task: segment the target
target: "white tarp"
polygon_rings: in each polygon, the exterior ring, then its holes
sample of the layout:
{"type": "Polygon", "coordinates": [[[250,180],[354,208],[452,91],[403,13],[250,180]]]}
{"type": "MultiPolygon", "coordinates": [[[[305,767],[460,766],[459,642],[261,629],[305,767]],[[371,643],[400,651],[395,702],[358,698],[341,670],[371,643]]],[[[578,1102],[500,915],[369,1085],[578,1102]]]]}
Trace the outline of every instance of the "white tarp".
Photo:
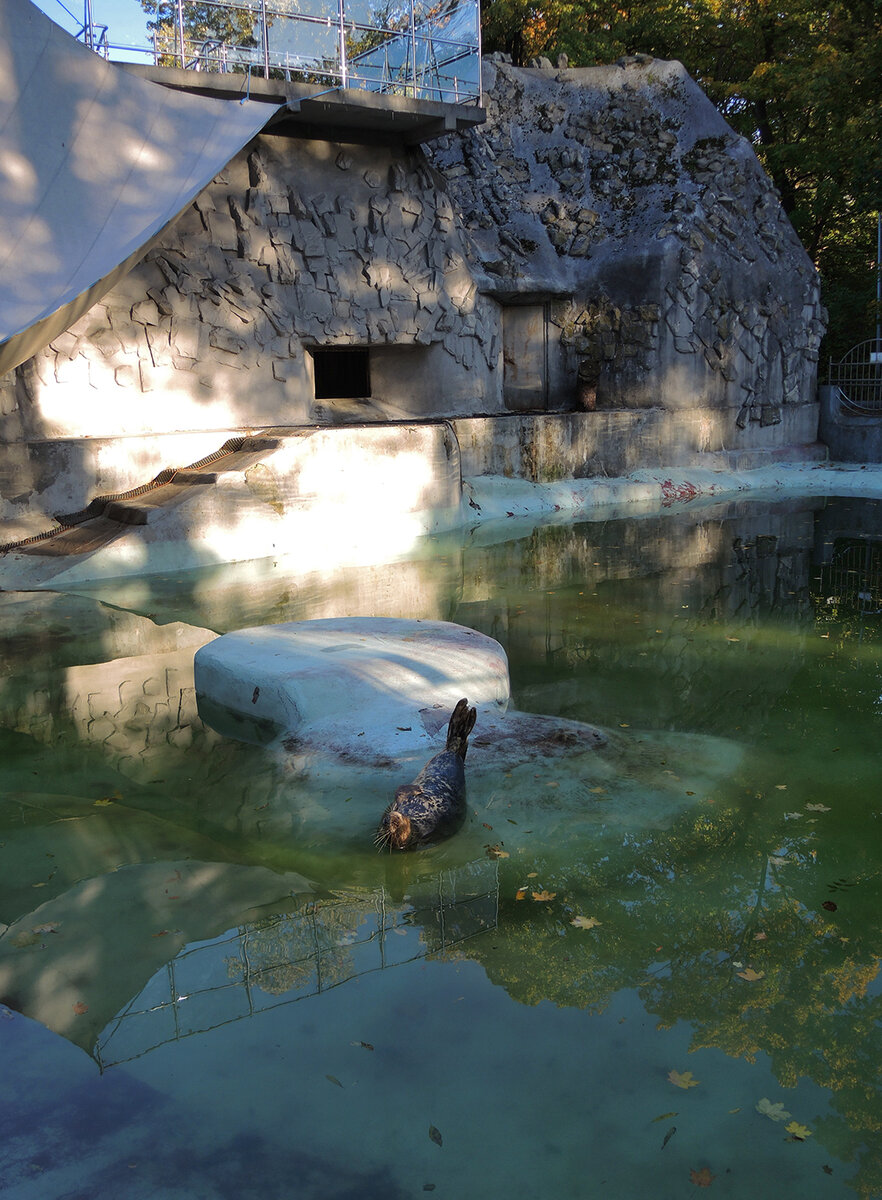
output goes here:
{"type": "Polygon", "coordinates": [[[139,78],[92,53],[26,0],[0,0],[0,374],[19,364],[72,323],[145,253],[152,239],[179,214],[226,163],[265,125],[276,110],[264,103],[219,100],[173,91],[139,78]]]}

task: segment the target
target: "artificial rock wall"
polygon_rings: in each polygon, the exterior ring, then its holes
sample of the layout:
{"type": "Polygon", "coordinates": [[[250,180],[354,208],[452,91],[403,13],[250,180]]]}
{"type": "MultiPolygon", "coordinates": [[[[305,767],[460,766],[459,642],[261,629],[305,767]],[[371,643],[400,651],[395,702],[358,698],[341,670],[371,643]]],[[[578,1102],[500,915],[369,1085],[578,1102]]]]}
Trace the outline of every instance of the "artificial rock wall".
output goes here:
{"type": "Polygon", "coordinates": [[[619,66],[579,70],[517,69],[502,61],[485,64],[488,121],[467,133],[435,143],[429,154],[446,179],[470,237],[481,290],[512,306],[543,298],[548,306],[550,390],[554,404],[613,409],[660,407],[670,410],[712,410],[721,415],[714,423],[728,448],[812,440],[816,428],[815,365],[825,320],[816,275],[749,143],[735,135],[678,62],[624,60],[619,66]],[[754,425],[768,431],[783,422],[786,436],[753,433],[754,425]]]}
{"type": "Polygon", "coordinates": [[[230,434],[258,428],[440,419],[486,421],[479,437],[470,426],[468,472],[512,471],[534,478],[617,473],[623,468],[694,462],[699,456],[778,451],[815,442],[815,365],[823,324],[816,276],[749,145],[735,136],[678,63],[652,63],[586,70],[518,69],[498,61],[485,64],[487,124],[419,149],[262,134],[230,162],[132,272],[64,334],[0,381],[0,516],[24,530],[53,513],[75,511],[97,493],[122,491],[215,451],[230,434]],[[317,395],[316,352],[355,347],[367,352],[370,382],[356,395],[317,395]],[[540,435],[553,452],[538,453],[535,414],[558,414],[556,436],[540,435]],[[499,457],[493,422],[502,416],[520,448],[499,457]]]}

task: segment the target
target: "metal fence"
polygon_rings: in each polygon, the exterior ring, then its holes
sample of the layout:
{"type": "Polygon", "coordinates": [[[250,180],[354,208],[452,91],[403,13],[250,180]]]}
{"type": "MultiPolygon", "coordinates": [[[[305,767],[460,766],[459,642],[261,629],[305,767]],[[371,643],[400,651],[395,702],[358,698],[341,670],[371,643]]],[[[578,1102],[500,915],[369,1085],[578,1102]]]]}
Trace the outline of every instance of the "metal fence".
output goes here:
{"type": "Polygon", "coordinates": [[[882,341],[877,337],[863,342],[854,347],[838,362],[829,361],[829,383],[836,389],[841,407],[846,411],[858,415],[882,415],[882,341]]]}
{"type": "Polygon", "coordinates": [[[480,102],[480,10],[478,0],[443,0],[430,4],[422,0],[256,0],[244,5],[221,0],[161,0],[151,19],[152,47],[122,47],[111,42],[107,28],[93,23],[88,0],[81,40],[106,57],[120,57],[115,51],[126,50],[152,58],[155,65],[175,66],[196,71],[251,74],[265,77],[316,83],[329,88],[353,88],[451,103],[480,102]]]}

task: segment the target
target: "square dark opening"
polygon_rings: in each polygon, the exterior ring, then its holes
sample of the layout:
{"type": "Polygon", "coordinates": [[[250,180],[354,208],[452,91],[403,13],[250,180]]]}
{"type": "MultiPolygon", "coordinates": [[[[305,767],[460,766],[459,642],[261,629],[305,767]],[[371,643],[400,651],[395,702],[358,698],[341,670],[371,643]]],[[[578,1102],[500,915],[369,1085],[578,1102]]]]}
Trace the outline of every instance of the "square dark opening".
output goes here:
{"type": "Polygon", "coordinates": [[[368,349],[348,349],[317,349],[312,351],[314,366],[315,399],[368,398],[371,392],[368,349]]]}

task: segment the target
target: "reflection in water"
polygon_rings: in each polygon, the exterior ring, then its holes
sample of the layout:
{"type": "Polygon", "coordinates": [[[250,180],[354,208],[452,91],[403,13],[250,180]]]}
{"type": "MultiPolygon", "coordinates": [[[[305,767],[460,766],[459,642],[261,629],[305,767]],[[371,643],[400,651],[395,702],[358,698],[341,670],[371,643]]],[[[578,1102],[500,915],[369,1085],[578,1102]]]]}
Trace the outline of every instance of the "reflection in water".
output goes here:
{"type": "Polygon", "coordinates": [[[164,1044],[327,991],[362,975],[452,951],[466,941],[496,928],[499,898],[496,864],[486,860],[437,875],[435,896],[415,904],[395,904],[383,888],[372,895],[308,901],[295,912],[264,918],[228,931],[211,941],[185,946],[103,1030],[92,1051],[102,1069],[131,1059],[164,1044]]]}
{"type": "MultiPolygon", "coordinates": [[[[422,559],[301,581],[274,563],[103,586],[91,595],[0,595],[0,998],[10,1010],[0,1029],[21,1029],[11,1009],[32,1015],[114,1068],[104,1079],[141,1079],[228,1134],[244,1120],[213,1062],[220,1047],[228,1077],[273,1094],[276,1047],[295,1044],[304,1103],[294,1135],[262,1105],[259,1146],[320,1143],[325,1162],[356,1164],[390,1196],[442,1181],[462,1200],[528,1186],[539,1194],[580,1195],[584,1176],[619,1180],[617,1195],[644,1195],[647,1172],[671,1195],[703,1164],[746,1199],[774,1180],[778,1195],[813,1194],[826,1166],[830,1196],[882,1194],[879,1063],[882,1020],[879,786],[880,615],[869,601],[882,533],[879,504],[798,503],[715,505],[661,516],[491,529],[429,543],[422,559]],[[453,620],[496,637],[508,652],[516,708],[605,726],[610,749],[569,764],[535,759],[498,773],[473,769],[467,828],[447,845],[404,862],[372,853],[371,834],[389,786],[382,772],[295,773],[283,753],[222,739],[199,722],[192,687],[192,653],[217,633],[246,625],[335,615],[394,615],[453,620]],[[361,1104],[326,1080],[344,1078],[335,1058],[340,1041],[378,1043],[362,1060],[361,1104]],[[811,1133],[802,1143],[755,1108],[766,1097],[811,1133]],[[677,1134],[660,1154],[654,1118],[677,1108],[677,1134]],[[676,1094],[667,1072],[691,1067],[701,1086],[676,1094]],[[420,1141],[384,1140],[405,1125],[418,1108],[420,1141]],[[521,1126],[509,1098],[542,1094],[521,1126]],[[445,1111],[443,1154],[425,1135],[445,1111]],[[396,1050],[379,1051],[392,1023],[396,1050]]],[[[199,1195],[221,1143],[204,1148],[182,1194],[199,1195]]],[[[113,1145],[124,1170],[137,1136],[128,1126],[113,1145]]],[[[93,1194],[127,1194],[105,1180],[93,1194]]]]}

